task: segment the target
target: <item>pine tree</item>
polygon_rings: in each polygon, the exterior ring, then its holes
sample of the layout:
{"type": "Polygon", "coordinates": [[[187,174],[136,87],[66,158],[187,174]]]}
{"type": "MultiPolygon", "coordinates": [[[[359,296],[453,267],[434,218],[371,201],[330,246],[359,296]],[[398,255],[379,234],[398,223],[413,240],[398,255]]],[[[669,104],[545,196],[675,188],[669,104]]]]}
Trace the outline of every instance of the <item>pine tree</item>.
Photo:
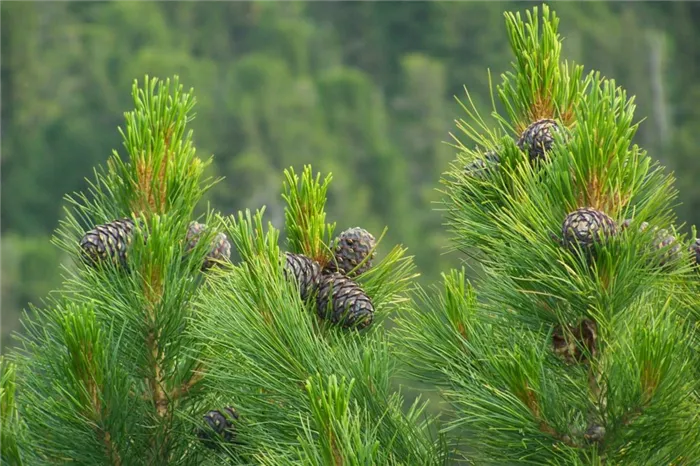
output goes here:
{"type": "Polygon", "coordinates": [[[516,63],[494,92],[493,122],[482,119],[469,96],[454,144],[460,155],[443,180],[444,207],[456,247],[479,260],[484,278],[472,287],[464,269],[446,272],[434,293],[414,289],[415,269],[408,251],[354,225],[366,240],[358,251],[334,237],[335,225],[326,222],[326,194],[332,180],[305,167],[300,175],[287,169],[282,191],[286,206],[283,230],[264,223],[265,208],[224,217],[210,210],[194,219],[197,204],[216,180],[203,178],[208,163],[197,157],[189,124],[196,99],[176,82],[148,79],[133,88],[134,106],[122,131],[127,158],[115,152],[105,168],[97,169],[88,192],[72,196],[54,242],[75,259],[61,288],[24,319],[26,331],[19,350],[0,362],[1,454],[8,464],[160,465],[175,464],[433,465],[464,459],[475,464],[698,464],[700,460],[700,381],[698,276],[693,241],[676,231],[674,180],[632,141],[639,124],[634,121],[634,101],[613,81],[562,60],[557,18],[545,5],[522,16],[508,13],[505,21],[516,63]],[[408,407],[392,383],[400,368],[399,355],[412,378],[437,386],[451,406],[448,425],[441,430],[419,399],[408,407]],[[392,312],[399,313],[397,333],[389,334],[384,325],[392,312]],[[339,266],[339,258],[351,257],[353,268],[339,266]]]}
{"type": "MultiPolygon", "coordinates": [[[[400,245],[389,249],[360,275],[330,274],[326,266],[334,260],[333,225],[326,223],[324,207],[331,174],[323,180],[307,166],[300,177],[291,169],[286,172],[285,187],[287,252],[279,248],[280,231],[263,223],[264,209],[225,218],[208,209],[202,218],[193,218],[197,202],[216,181],[203,176],[207,163],[196,155],[191,132],[185,127],[193,117],[194,96],[177,83],[146,78],[143,86],[133,83],[134,110],[126,114],[126,129],[121,131],[127,158],[114,152],[106,167],[96,170],[88,192],[68,197],[69,207],[54,241],[74,258],[61,289],[24,317],[25,333],[9,362],[3,361],[0,400],[2,419],[2,457],[10,464],[152,465],[247,464],[443,464],[446,452],[419,399],[405,412],[403,396],[391,385],[397,364],[382,324],[389,313],[407,306],[407,296],[416,275],[412,259],[400,245]],[[240,260],[234,264],[230,257],[233,245],[240,260]]],[[[381,247],[382,234],[374,246],[381,247]]]]}
{"type": "Polygon", "coordinates": [[[687,250],[690,241],[680,234],[661,242],[656,231],[671,230],[675,224],[673,179],[632,141],[640,123],[634,121],[634,101],[614,81],[562,60],[557,16],[544,5],[525,14],[505,14],[508,36],[515,59],[512,71],[502,75],[493,97],[493,121],[484,120],[470,103],[462,105],[469,119],[457,121],[462,135],[455,137],[458,159],[443,178],[444,207],[456,248],[478,259],[484,278],[472,286],[464,269],[447,272],[433,295],[425,291],[411,315],[401,319],[398,342],[413,377],[439,387],[453,409],[449,431],[460,454],[476,464],[623,464],[627,465],[696,464],[700,463],[700,357],[696,330],[698,299],[694,258],[687,250]],[[477,161],[495,162],[493,169],[476,176],[464,167],[477,161]]]}

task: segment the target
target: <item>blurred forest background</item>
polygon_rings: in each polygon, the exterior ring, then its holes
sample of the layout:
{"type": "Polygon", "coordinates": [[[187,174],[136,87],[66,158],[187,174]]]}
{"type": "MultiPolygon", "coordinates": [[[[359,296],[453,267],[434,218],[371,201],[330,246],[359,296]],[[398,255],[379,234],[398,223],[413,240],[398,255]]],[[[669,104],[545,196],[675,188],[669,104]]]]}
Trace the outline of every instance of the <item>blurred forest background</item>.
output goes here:
{"type": "MultiPolygon", "coordinates": [[[[327,210],[340,229],[360,225],[379,235],[384,225],[391,227],[384,244],[404,243],[414,255],[425,284],[462,259],[457,253],[444,254],[449,245],[439,212],[434,211],[439,177],[456,154],[447,142],[455,119],[463,116],[453,96],[463,97],[466,84],[482,111],[490,112],[487,67],[497,83],[511,61],[503,19],[504,10],[522,11],[534,4],[522,2],[276,2],[99,2],[1,2],[2,178],[1,247],[2,344],[10,344],[8,333],[18,329],[18,313],[30,302],[37,303],[61,282],[59,264],[68,262],[48,240],[62,215],[63,195],[87,188],[84,179],[116,149],[124,155],[117,126],[123,125],[123,112],[131,109],[131,83],[147,74],[163,78],[178,74],[186,88],[194,87],[198,103],[192,127],[200,156],[216,155],[210,174],[227,178],[207,195],[213,207],[226,214],[267,204],[268,218],[279,228],[283,219],[280,193],[283,168],[311,163],[316,170],[335,174],[327,210]]],[[[565,56],[613,78],[637,97],[637,118],[646,117],[636,141],[677,175],[682,205],[677,209],[681,222],[699,224],[700,190],[696,187],[700,169],[700,3],[686,2],[558,2],[552,5],[560,17],[565,56]]]]}

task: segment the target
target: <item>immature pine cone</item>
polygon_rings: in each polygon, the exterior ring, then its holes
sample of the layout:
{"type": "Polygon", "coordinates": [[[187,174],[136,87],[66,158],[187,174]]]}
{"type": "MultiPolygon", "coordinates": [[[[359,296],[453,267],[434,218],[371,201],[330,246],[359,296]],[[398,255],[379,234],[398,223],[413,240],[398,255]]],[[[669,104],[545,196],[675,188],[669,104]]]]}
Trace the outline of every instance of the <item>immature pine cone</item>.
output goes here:
{"type": "MultiPolygon", "coordinates": [[[[201,270],[205,271],[230,259],[231,249],[231,244],[224,233],[218,233],[211,242],[210,249],[202,265],[201,270]]],[[[202,234],[207,229],[206,225],[194,221],[189,224],[186,236],[186,243],[185,253],[191,251],[197,245],[202,234]]]]}
{"type": "MultiPolygon", "coordinates": [[[[634,220],[632,219],[627,219],[620,225],[621,229],[621,230],[625,230],[631,226],[634,220]]],[[[648,222],[643,222],[640,224],[639,231],[641,232],[645,231],[648,226],[648,222]]]]}
{"type": "Polygon", "coordinates": [[[591,443],[600,442],[605,438],[606,431],[605,427],[597,424],[591,424],[588,428],[584,434],[584,438],[587,442],[591,443]]]}
{"type": "Polygon", "coordinates": [[[98,262],[109,260],[117,262],[120,266],[125,267],[127,262],[128,248],[131,244],[133,233],[135,226],[134,221],[129,218],[123,218],[96,227],[85,234],[80,241],[80,246],[82,250],[82,259],[89,265],[94,265],[98,262]]]}
{"type": "Polygon", "coordinates": [[[238,414],[232,407],[226,407],[222,412],[218,410],[213,410],[208,412],[203,416],[206,426],[199,429],[197,434],[202,443],[209,448],[214,449],[218,446],[215,438],[217,437],[227,443],[231,443],[234,441],[236,434],[233,422],[239,418],[238,414]]]}
{"type": "MultiPolygon", "coordinates": [[[[677,242],[675,236],[671,234],[665,229],[658,230],[655,226],[653,230],[656,234],[653,241],[653,249],[658,250],[664,249],[664,251],[658,259],[657,263],[661,268],[681,257],[681,247],[677,242]]],[[[621,224],[622,229],[626,229],[630,227],[633,221],[632,219],[627,219],[621,224]]],[[[639,231],[641,232],[645,231],[649,225],[646,221],[640,224],[639,231]]]]}
{"type": "Polygon", "coordinates": [[[302,300],[306,300],[318,287],[321,275],[321,267],[317,262],[303,255],[286,252],[285,256],[284,273],[286,277],[292,276],[297,282],[302,300]]]}
{"type": "Polygon", "coordinates": [[[661,268],[673,262],[681,257],[681,246],[677,243],[675,235],[669,234],[667,229],[661,229],[656,235],[653,245],[656,250],[664,250],[663,254],[659,257],[658,264],[661,268]]]}
{"type": "Polygon", "coordinates": [[[590,248],[595,243],[605,239],[615,234],[617,230],[615,222],[606,214],[600,211],[590,208],[582,208],[568,214],[562,225],[562,236],[564,246],[572,249],[578,246],[585,248],[590,248]]]}
{"type": "Polygon", "coordinates": [[[357,283],[339,273],[331,273],[322,277],[317,298],[317,309],[319,316],[347,328],[351,327],[364,328],[372,323],[374,315],[374,307],[369,297],[360,287],[357,283]]]}
{"type": "Polygon", "coordinates": [[[483,158],[477,158],[463,168],[467,175],[482,180],[486,178],[489,174],[498,169],[498,165],[500,161],[500,157],[496,152],[490,151],[485,154],[483,158]]]}
{"type": "Polygon", "coordinates": [[[372,261],[375,256],[375,251],[376,241],[373,235],[359,227],[354,227],[342,232],[336,240],[336,246],[334,254],[335,261],[331,261],[328,267],[330,271],[335,271],[340,272],[346,275],[353,275],[358,276],[370,269],[372,265],[372,261]],[[366,257],[367,259],[360,267],[353,271],[366,257]]]}
{"type": "Polygon", "coordinates": [[[695,261],[696,265],[700,265],[700,238],[696,238],[695,242],[689,247],[689,251],[694,253],[695,255],[695,261]]]}
{"type": "Polygon", "coordinates": [[[526,128],[517,142],[519,148],[528,154],[531,162],[535,162],[545,158],[545,152],[550,151],[554,142],[553,133],[560,130],[558,124],[553,119],[543,119],[533,123],[526,128]]]}

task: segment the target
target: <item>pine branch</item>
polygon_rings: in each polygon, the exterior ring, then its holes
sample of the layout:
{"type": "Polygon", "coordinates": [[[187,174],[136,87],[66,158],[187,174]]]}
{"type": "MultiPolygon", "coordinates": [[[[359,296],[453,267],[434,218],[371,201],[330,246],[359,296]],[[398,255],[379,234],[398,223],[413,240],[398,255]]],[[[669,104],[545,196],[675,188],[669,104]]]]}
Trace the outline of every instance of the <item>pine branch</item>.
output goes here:
{"type": "Polygon", "coordinates": [[[35,460],[54,462],[66,457],[88,464],[127,464],[134,459],[127,453],[127,421],[121,418],[121,409],[134,409],[133,400],[129,400],[127,376],[118,365],[107,346],[109,338],[102,329],[92,309],[69,304],[45,313],[41,323],[24,320],[27,327],[26,336],[22,337],[23,353],[18,358],[22,379],[27,384],[22,393],[22,403],[19,407],[20,414],[27,422],[27,438],[23,443],[24,453],[35,460]]]}
{"type": "MultiPolygon", "coordinates": [[[[646,442],[656,445],[655,461],[665,464],[695,455],[693,433],[697,431],[697,406],[688,396],[698,379],[684,372],[691,360],[689,336],[678,326],[673,311],[660,318],[657,308],[659,295],[647,295],[609,322],[599,317],[604,329],[615,328],[596,337],[594,351],[585,352],[591,363],[562,364],[550,346],[551,334],[541,329],[526,330],[505,312],[498,312],[491,306],[478,303],[466,283],[464,274],[454,273],[444,278],[444,291],[438,298],[424,295],[424,304],[399,321],[397,340],[403,360],[409,365],[410,375],[445,388],[444,394],[454,405],[457,418],[447,430],[460,432],[452,437],[471,438],[476,450],[469,450],[471,459],[491,462],[603,464],[607,462],[645,460],[651,451],[646,442]],[[664,425],[682,430],[660,437],[651,425],[664,425]],[[664,383],[674,388],[662,395],[658,391],[664,383]],[[683,406],[682,421],[674,406],[683,406]],[[644,431],[644,440],[634,437],[644,431]]],[[[672,302],[665,297],[667,309],[671,310],[672,302]]]]}
{"type": "MultiPolygon", "coordinates": [[[[286,279],[277,242],[280,234],[270,225],[264,229],[261,210],[254,215],[247,211],[231,219],[228,231],[244,261],[211,285],[198,304],[197,336],[208,343],[206,386],[222,399],[235,386],[236,404],[246,419],[246,441],[236,449],[239,453],[252,456],[266,464],[276,461],[289,465],[292,457],[304,464],[325,463],[353,464],[359,457],[368,460],[377,457],[382,464],[433,464],[440,457],[424,426],[417,422],[421,410],[415,409],[408,418],[402,411],[402,398],[390,389],[394,363],[389,347],[376,320],[370,329],[361,331],[340,328],[320,316],[314,298],[303,302],[295,281],[286,279]],[[351,392],[332,382],[326,383],[327,377],[354,381],[351,392]],[[377,441],[383,447],[376,452],[377,441]]],[[[403,248],[397,247],[380,262],[356,279],[373,302],[376,314],[386,314],[390,309],[404,308],[413,267],[403,248]]],[[[291,207],[303,205],[295,193],[309,193],[320,186],[318,179],[306,176],[295,192],[286,183],[291,207]]],[[[300,225],[311,225],[311,221],[290,216],[292,228],[302,234],[300,225]]],[[[315,244],[316,251],[328,248],[328,243],[314,235],[306,244],[315,244]]],[[[321,210],[291,209],[287,211],[322,218],[321,210]]],[[[303,244],[297,235],[297,244],[303,244]]]]}
{"type": "Polygon", "coordinates": [[[446,276],[444,294],[439,300],[425,300],[429,312],[411,311],[410,319],[400,319],[401,348],[413,374],[446,387],[445,395],[454,405],[457,418],[450,427],[475,440],[474,458],[498,463],[562,464],[599,464],[653,460],[654,464],[686,462],[697,455],[697,374],[690,371],[692,333],[678,325],[677,306],[696,302],[688,293],[687,284],[691,279],[688,257],[678,252],[671,260],[665,255],[685,246],[683,239],[664,237],[662,245],[653,233],[619,228],[622,224],[648,222],[658,228],[673,228],[672,201],[676,198],[671,181],[632,140],[639,123],[633,123],[634,104],[614,82],[592,72],[584,77],[582,67],[561,62],[557,18],[546,5],[527,13],[527,22],[513,14],[506,14],[506,25],[516,60],[513,73],[504,74],[497,92],[509,118],[493,113],[498,129],[491,129],[473,106],[461,105],[471,121],[457,120],[458,130],[478,146],[473,149],[453,135],[459,155],[444,180],[448,219],[460,249],[479,247],[487,280],[481,285],[484,304],[478,303],[461,275],[446,276]],[[568,214],[584,206],[610,219],[612,234],[599,244],[566,246],[568,214]],[[543,136],[536,132],[548,129],[533,123],[544,118],[561,130],[543,136]],[[525,143],[538,137],[547,142],[535,156],[525,143]],[[664,384],[680,386],[686,383],[681,390],[665,391],[664,384]],[[556,335],[556,328],[563,328],[564,337],[556,335]],[[665,297],[674,296],[672,306],[665,297]]]}
{"type": "Polygon", "coordinates": [[[104,443],[105,455],[111,464],[118,466],[122,464],[121,456],[113,442],[111,432],[103,427],[106,424],[102,414],[110,411],[110,406],[103,406],[104,378],[100,364],[104,357],[104,339],[99,329],[93,312],[86,309],[79,309],[66,314],[62,323],[65,342],[69,353],[75,385],[75,391],[82,396],[80,403],[82,410],[81,415],[94,423],[97,437],[104,443]]]}
{"type": "Polygon", "coordinates": [[[190,377],[184,383],[177,387],[171,390],[167,397],[170,401],[176,401],[182,397],[186,396],[190,391],[194,389],[203,381],[204,377],[204,372],[200,363],[194,370],[193,369],[190,377]]]}
{"type": "Polygon", "coordinates": [[[376,464],[380,462],[387,464],[386,459],[381,460],[380,449],[380,444],[376,436],[376,428],[369,431],[363,431],[363,421],[357,417],[356,411],[360,411],[359,406],[351,404],[350,394],[352,390],[353,381],[347,383],[343,380],[339,383],[335,376],[330,376],[326,382],[319,375],[307,381],[306,388],[311,404],[311,411],[318,435],[318,442],[308,426],[304,430],[306,437],[301,447],[306,458],[317,458],[321,460],[318,464],[341,466],[348,464],[376,464]],[[321,451],[316,451],[319,446],[321,451]]]}
{"type": "MultiPolygon", "coordinates": [[[[191,217],[197,202],[212,183],[202,175],[207,163],[196,157],[191,134],[186,132],[195,98],[179,86],[146,77],[143,88],[133,84],[134,110],[126,114],[126,130],[120,130],[129,157],[123,160],[115,152],[105,169],[96,170],[88,192],[70,197],[66,218],[53,241],[74,256],[76,267],[68,270],[66,281],[58,296],[91,310],[96,338],[90,339],[88,320],[75,321],[72,341],[58,321],[44,329],[39,322],[26,321],[34,338],[42,344],[25,341],[23,383],[28,388],[21,412],[33,432],[22,450],[35,451],[43,463],[70,457],[83,464],[172,464],[201,464],[203,449],[192,443],[191,432],[203,406],[202,382],[207,368],[198,363],[203,348],[190,331],[193,301],[203,283],[217,276],[211,265],[226,267],[226,238],[221,239],[211,215],[207,216],[208,227],[194,230],[191,217]],[[81,239],[98,224],[104,236],[95,235],[91,242],[101,242],[103,253],[86,262],[81,239]],[[71,377],[71,364],[93,354],[98,347],[102,353],[76,375],[71,377]],[[49,363],[58,382],[47,385],[45,365],[49,363]],[[84,397],[77,397],[64,387],[78,384],[84,397]],[[72,359],[64,359],[66,348],[74,350],[72,359]],[[76,443],[86,435],[94,441],[76,443]],[[120,260],[104,260],[110,255],[120,260]]],[[[59,301],[50,301],[43,317],[66,307],[59,301]]]]}

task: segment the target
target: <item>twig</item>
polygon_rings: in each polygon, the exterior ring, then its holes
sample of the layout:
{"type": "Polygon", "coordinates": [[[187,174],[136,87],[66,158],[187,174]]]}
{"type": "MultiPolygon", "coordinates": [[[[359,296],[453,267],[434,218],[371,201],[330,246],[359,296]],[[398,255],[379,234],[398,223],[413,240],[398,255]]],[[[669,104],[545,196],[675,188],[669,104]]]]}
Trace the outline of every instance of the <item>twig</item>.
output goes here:
{"type": "Polygon", "coordinates": [[[115,466],[121,466],[121,459],[112,442],[110,433],[108,431],[104,431],[103,441],[109,457],[112,461],[115,466]]]}
{"type": "Polygon", "coordinates": [[[171,391],[168,398],[172,401],[174,401],[187,394],[191,388],[204,378],[204,372],[197,370],[195,370],[189,380],[180,386],[171,391]]]}
{"type": "Polygon", "coordinates": [[[580,447],[581,445],[573,441],[570,436],[560,433],[550,425],[542,418],[538,403],[536,399],[534,391],[530,389],[526,381],[525,383],[523,393],[516,394],[520,399],[529,409],[536,421],[538,421],[538,426],[541,431],[551,436],[557,440],[571,447],[580,447]]]}
{"type": "Polygon", "coordinates": [[[335,439],[332,429],[331,428],[330,435],[330,446],[333,454],[334,460],[334,466],[341,466],[343,465],[343,461],[342,456],[338,450],[335,439]]]}
{"type": "MultiPolygon", "coordinates": [[[[100,390],[95,382],[95,378],[93,374],[83,374],[83,382],[86,386],[87,390],[90,395],[90,417],[95,420],[95,429],[98,436],[102,438],[107,455],[114,466],[121,466],[121,458],[113,443],[110,432],[101,427],[103,424],[102,407],[102,402],[100,396],[100,390]]],[[[84,348],[86,359],[91,363],[93,357],[92,344],[89,348],[84,348]]],[[[88,367],[93,368],[92,364],[88,364],[88,367]]]]}

